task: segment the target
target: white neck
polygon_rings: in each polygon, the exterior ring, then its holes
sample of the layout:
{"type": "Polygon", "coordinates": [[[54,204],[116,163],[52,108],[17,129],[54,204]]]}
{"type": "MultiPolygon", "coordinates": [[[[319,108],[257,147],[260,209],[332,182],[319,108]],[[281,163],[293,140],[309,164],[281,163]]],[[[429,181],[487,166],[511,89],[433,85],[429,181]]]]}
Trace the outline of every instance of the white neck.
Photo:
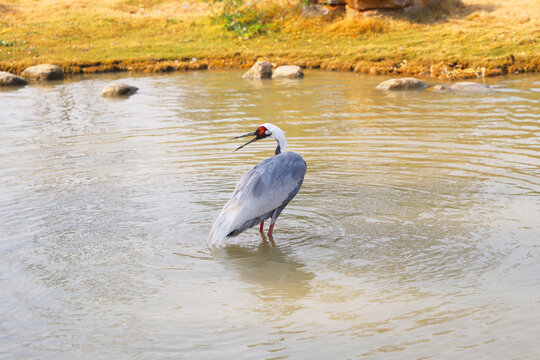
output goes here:
{"type": "Polygon", "coordinates": [[[277,146],[276,151],[276,155],[287,151],[287,140],[286,140],[284,132],[278,127],[272,124],[268,123],[262,125],[272,133],[271,138],[275,139],[278,145],[277,146]]]}

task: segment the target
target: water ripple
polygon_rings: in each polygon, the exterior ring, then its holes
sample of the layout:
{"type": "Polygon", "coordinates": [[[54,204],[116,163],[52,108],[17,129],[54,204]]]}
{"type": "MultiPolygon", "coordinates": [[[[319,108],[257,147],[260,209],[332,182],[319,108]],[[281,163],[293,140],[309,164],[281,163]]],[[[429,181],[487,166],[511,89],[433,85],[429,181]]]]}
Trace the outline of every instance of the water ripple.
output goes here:
{"type": "Polygon", "coordinates": [[[495,91],[479,94],[419,92],[385,94],[374,89],[381,79],[351,74],[311,72],[300,82],[244,81],[239,72],[199,72],[156,76],[134,75],[124,80],[142,89],[137,95],[117,102],[98,97],[103,86],[125,75],[110,74],[26,87],[12,91],[0,90],[0,155],[0,223],[1,227],[0,298],[0,346],[14,358],[128,357],[141,358],[330,358],[432,358],[505,357],[537,358],[536,344],[540,321],[538,299],[540,184],[540,119],[537,76],[489,80],[495,91]],[[309,166],[303,187],[278,220],[275,230],[276,247],[268,245],[255,228],[237,237],[223,251],[213,252],[204,245],[210,227],[244,171],[273,153],[274,143],[265,140],[233,153],[241,141],[229,139],[266,122],[276,123],[286,131],[290,150],[301,153],[309,166]]]}

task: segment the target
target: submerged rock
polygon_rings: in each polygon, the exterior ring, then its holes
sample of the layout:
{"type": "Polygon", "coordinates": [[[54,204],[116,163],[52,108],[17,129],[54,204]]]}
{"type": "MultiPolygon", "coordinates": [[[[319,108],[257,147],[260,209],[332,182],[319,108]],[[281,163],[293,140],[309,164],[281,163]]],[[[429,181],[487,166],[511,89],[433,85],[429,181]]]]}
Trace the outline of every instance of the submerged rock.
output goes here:
{"type": "Polygon", "coordinates": [[[375,89],[382,90],[418,90],[423,89],[427,87],[426,83],[422,81],[415,78],[400,78],[396,79],[391,79],[383,82],[378,85],[375,89]]]}
{"type": "Polygon", "coordinates": [[[438,84],[439,85],[435,85],[432,89],[434,90],[432,91],[440,92],[444,92],[449,90],[449,88],[448,87],[444,85],[438,84]]]}
{"type": "Polygon", "coordinates": [[[451,89],[456,91],[471,92],[486,92],[491,90],[489,86],[482,83],[468,82],[459,82],[452,85],[451,89]]]}
{"type": "Polygon", "coordinates": [[[28,84],[28,81],[23,78],[8,72],[0,71],[0,86],[24,86],[28,84]]]}
{"type": "Polygon", "coordinates": [[[32,66],[24,70],[21,75],[23,77],[30,80],[60,80],[64,78],[64,74],[62,69],[59,65],[45,64],[40,65],[32,66]]]}
{"type": "Polygon", "coordinates": [[[303,78],[304,76],[303,70],[300,66],[292,65],[288,65],[284,66],[280,66],[275,69],[272,74],[272,78],[285,78],[294,79],[303,78]]]}
{"type": "Polygon", "coordinates": [[[102,90],[101,95],[101,96],[106,97],[126,97],[130,96],[134,94],[139,90],[137,87],[125,84],[120,83],[118,84],[113,84],[106,87],[102,90]]]}
{"type": "Polygon", "coordinates": [[[248,79],[254,79],[271,78],[272,74],[272,66],[270,62],[266,61],[257,61],[243,76],[243,78],[248,79]]]}

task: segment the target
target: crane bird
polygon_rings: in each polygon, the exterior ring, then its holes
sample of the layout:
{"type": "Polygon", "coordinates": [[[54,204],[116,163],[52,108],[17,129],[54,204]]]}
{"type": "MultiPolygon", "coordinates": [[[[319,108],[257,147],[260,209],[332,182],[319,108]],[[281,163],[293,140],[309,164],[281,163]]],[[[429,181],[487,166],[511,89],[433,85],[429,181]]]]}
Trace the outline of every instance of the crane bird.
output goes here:
{"type": "Polygon", "coordinates": [[[292,152],[287,152],[287,142],[283,131],[278,127],[269,123],[265,123],[252,132],[233,138],[235,139],[250,136],[256,136],[233,151],[238,150],[251,143],[266,138],[276,139],[277,145],[274,156],[263,161],[252,168],[241,177],[230,200],[226,203],[214,224],[208,238],[208,242],[210,246],[220,247],[224,245],[226,237],[233,237],[260,223],[260,232],[264,235],[264,221],[271,218],[268,236],[273,243],[272,235],[275,222],[283,210],[298,192],[302,184],[307,167],[306,163],[299,154],[292,152]]]}

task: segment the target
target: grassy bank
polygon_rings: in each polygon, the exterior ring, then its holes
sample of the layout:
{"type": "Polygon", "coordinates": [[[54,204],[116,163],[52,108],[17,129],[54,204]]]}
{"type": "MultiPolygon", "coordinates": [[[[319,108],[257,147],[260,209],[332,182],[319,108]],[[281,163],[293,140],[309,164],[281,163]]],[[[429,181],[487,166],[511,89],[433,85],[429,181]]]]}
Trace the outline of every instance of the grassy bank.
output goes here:
{"type": "Polygon", "coordinates": [[[128,70],[163,71],[206,68],[247,67],[259,58],[265,58],[277,64],[294,63],[305,67],[382,74],[396,74],[439,77],[452,79],[495,75],[518,72],[538,72],[540,68],[540,5],[534,0],[465,2],[446,1],[447,6],[420,13],[411,18],[399,18],[388,16],[338,18],[333,20],[300,18],[301,7],[290,2],[282,6],[268,5],[256,13],[264,27],[260,35],[224,30],[224,21],[211,20],[218,11],[205,2],[142,0],[107,0],[97,3],[87,0],[59,1],[12,0],[0,2],[0,69],[19,73],[27,66],[40,63],[55,63],[63,66],[67,73],[95,72],[128,70]]]}

